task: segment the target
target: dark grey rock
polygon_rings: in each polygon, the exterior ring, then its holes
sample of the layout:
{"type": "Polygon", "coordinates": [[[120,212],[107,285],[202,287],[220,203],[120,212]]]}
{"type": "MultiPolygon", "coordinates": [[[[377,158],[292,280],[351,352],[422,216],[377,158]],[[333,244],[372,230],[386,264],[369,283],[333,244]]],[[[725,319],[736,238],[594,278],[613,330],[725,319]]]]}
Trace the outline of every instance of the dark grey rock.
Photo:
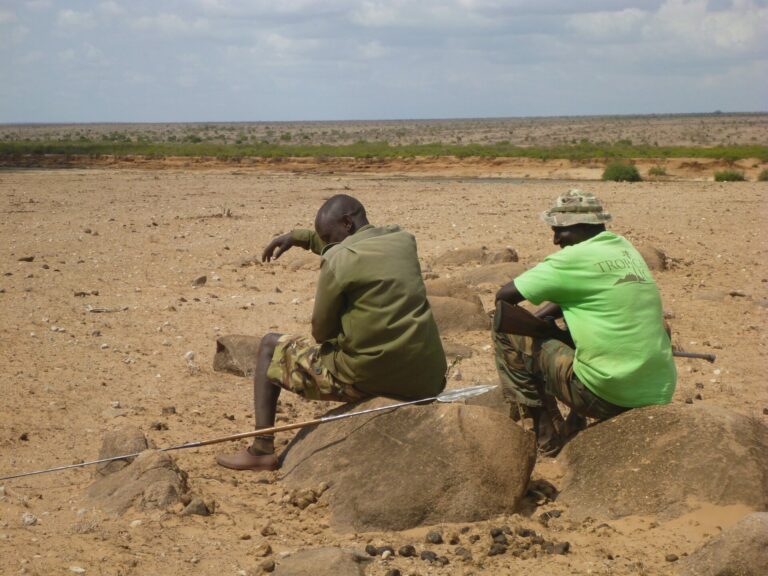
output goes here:
{"type": "Polygon", "coordinates": [[[365,563],[370,562],[370,558],[351,550],[332,547],[301,551],[279,560],[274,572],[276,576],[364,576],[365,563]]]}
{"type": "MultiPolygon", "coordinates": [[[[289,488],[314,487],[318,481],[326,481],[330,486],[327,497],[331,510],[331,522],[336,528],[359,531],[380,530],[403,530],[422,525],[434,525],[446,522],[473,522],[516,511],[526,490],[535,459],[535,439],[503,414],[487,408],[453,403],[434,403],[336,421],[333,426],[321,426],[301,431],[284,454],[281,471],[283,483],[289,488]],[[415,483],[421,487],[417,492],[412,489],[415,483]]],[[[346,405],[329,412],[334,414],[386,405],[392,400],[374,399],[352,405],[346,405]]]]}
{"type": "Polygon", "coordinates": [[[602,517],[615,518],[630,515],[657,515],[662,519],[673,518],[690,511],[690,501],[705,502],[717,505],[742,504],[756,510],[766,510],[768,505],[768,428],[762,421],[716,406],[699,403],[691,405],[677,403],[631,410],[579,433],[563,450],[559,459],[567,470],[563,488],[557,500],[569,506],[569,515],[577,520],[602,517]],[[601,483],[592,482],[593,478],[601,478],[601,483]]]}
{"type": "Polygon", "coordinates": [[[680,576],[766,576],[768,564],[768,512],[755,512],[745,517],[735,525],[725,530],[718,536],[686,558],[680,561],[680,576]]]}

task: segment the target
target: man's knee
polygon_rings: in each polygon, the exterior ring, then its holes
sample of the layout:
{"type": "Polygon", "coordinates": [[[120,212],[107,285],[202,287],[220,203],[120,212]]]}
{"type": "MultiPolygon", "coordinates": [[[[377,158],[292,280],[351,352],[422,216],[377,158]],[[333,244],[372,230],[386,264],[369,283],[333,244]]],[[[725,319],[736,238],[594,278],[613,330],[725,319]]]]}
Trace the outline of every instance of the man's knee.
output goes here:
{"type": "Polygon", "coordinates": [[[270,361],[273,355],[281,334],[275,333],[267,333],[262,338],[259,345],[258,352],[259,359],[263,359],[266,361],[270,361]]]}

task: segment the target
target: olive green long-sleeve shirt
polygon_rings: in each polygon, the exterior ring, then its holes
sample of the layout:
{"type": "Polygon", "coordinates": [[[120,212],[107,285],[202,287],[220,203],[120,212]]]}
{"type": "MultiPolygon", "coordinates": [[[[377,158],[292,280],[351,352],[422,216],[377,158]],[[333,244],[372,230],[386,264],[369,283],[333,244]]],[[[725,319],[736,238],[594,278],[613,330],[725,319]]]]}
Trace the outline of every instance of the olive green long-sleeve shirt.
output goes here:
{"type": "Polygon", "coordinates": [[[308,230],[295,230],[292,237],[322,256],[312,320],[313,336],[321,345],[322,361],[336,377],[366,393],[412,399],[435,396],[442,391],[447,364],[436,324],[429,306],[419,264],[415,238],[397,226],[377,227],[366,225],[340,243],[325,246],[315,232],[308,230]]]}

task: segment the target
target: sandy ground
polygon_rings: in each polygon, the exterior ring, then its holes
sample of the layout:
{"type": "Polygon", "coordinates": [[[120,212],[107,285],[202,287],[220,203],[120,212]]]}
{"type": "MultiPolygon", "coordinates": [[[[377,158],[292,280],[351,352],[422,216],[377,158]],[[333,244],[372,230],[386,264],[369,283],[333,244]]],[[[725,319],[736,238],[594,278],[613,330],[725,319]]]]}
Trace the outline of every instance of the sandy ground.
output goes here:
{"type": "MultiPolygon", "coordinates": [[[[436,256],[454,247],[513,246],[527,266],[554,250],[549,231],[537,218],[557,194],[575,185],[596,192],[616,218],[612,228],[638,244],[650,244],[666,251],[674,266],[656,274],[677,344],[688,350],[716,353],[717,364],[679,359],[679,385],[673,401],[713,403],[768,421],[765,344],[766,296],[765,183],[718,183],[686,179],[629,184],[560,180],[524,180],[520,174],[487,164],[482,170],[438,176],[441,170],[405,173],[288,173],[246,167],[58,170],[0,171],[0,245],[0,268],[2,404],[0,476],[95,458],[105,432],[127,422],[142,428],[159,447],[248,430],[253,425],[249,382],[211,371],[215,337],[226,333],[259,334],[274,330],[308,334],[316,271],[290,266],[301,254],[291,252],[272,265],[239,266],[242,260],[257,255],[273,234],[310,225],[322,199],[342,191],[363,200],[373,223],[399,223],[416,235],[425,270],[436,256]],[[207,274],[207,285],[194,288],[192,280],[207,274]]],[[[283,502],[284,491],[274,473],[233,473],[217,466],[212,459],[218,447],[176,453],[195,491],[217,501],[216,513],[209,517],[181,516],[177,510],[130,513],[110,518],[82,499],[94,473],[88,468],[3,482],[0,498],[0,574],[64,574],[81,567],[88,574],[259,574],[259,544],[269,542],[275,559],[293,551],[330,544],[362,549],[368,543],[424,547],[424,529],[398,533],[342,534],[331,529],[325,500],[301,510],[283,502]],[[24,527],[21,516],[28,511],[39,519],[36,525],[24,527]],[[261,535],[268,524],[275,534],[261,535]]],[[[418,559],[375,560],[366,573],[381,576],[394,566],[406,574],[675,574],[677,563],[665,560],[670,553],[682,558],[749,512],[747,508],[701,505],[689,515],[668,522],[647,516],[576,524],[557,501],[529,505],[523,513],[472,524],[459,536],[476,560],[461,563],[448,544],[431,547],[452,560],[447,567],[432,566],[418,559]],[[525,558],[486,556],[491,526],[531,527],[553,540],[571,542],[570,554],[525,558]],[[557,509],[563,514],[545,527],[537,521],[541,513],[557,509]],[[473,533],[482,537],[475,545],[467,542],[473,533]]],[[[474,356],[461,364],[464,385],[495,380],[488,333],[472,332],[449,338],[473,348],[474,356]]],[[[284,396],[278,422],[315,417],[329,407],[284,396]]],[[[563,474],[556,460],[542,459],[533,477],[559,485],[563,474]]],[[[437,526],[446,536],[464,525],[437,526]]],[[[481,293],[486,308],[491,306],[492,288],[481,293]]],[[[542,177],[562,178],[553,166],[542,177]]],[[[444,277],[453,271],[434,268],[444,277]]]]}

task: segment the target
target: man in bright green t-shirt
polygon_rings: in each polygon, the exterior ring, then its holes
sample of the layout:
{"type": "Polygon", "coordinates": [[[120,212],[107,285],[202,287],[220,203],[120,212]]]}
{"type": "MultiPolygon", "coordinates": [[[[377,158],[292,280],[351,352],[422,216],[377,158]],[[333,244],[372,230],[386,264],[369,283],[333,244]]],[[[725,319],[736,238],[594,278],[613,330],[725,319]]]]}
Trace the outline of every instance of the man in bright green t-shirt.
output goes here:
{"type": "MultiPolygon", "coordinates": [[[[256,430],[274,427],[278,399],[282,388],[311,400],[351,402],[370,397],[383,396],[412,400],[437,396],[445,386],[446,360],[437,327],[427,299],[414,236],[394,225],[377,227],[369,224],[363,204],[351,196],[341,194],[330,197],[318,210],[314,230],[298,229],[274,238],[263,251],[262,259],[269,262],[296,245],[322,256],[312,318],[312,340],[304,336],[270,333],[262,338],[257,355],[253,389],[256,430]]],[[[279,465],[272,434],[256,435],[251,446],[232,454],[220,454],[216,460],[221,466],[238,470],[276,470],[279,465]]]]}
{"type": "Polygon", "coordinates": [[[539,338],[494,332],[497,367],[506,395],[532,417],[540,451],[551,456],[558,452],[565,437],[583,425],[585,417],[603,420],[635,407],[669,403],[675,388],[676,374],[669,335],[665,328],[659,291],[643,258],[627,239],[604,229],[611,217],[592,194],[572,190],[558,198],[554,207],[542,214],[542,219],[553,228],[555,244],[563,248],[500,289],[495,298],[514,305],[526,300],[536,305],[548,303],[533,314],[550,321],[553,338],[539,338]],[[572,408],[566,425],[559,428],[555,398],[572,408]],[[574,348],[566,344],[553,320],[564,317],[574,348]]]}

